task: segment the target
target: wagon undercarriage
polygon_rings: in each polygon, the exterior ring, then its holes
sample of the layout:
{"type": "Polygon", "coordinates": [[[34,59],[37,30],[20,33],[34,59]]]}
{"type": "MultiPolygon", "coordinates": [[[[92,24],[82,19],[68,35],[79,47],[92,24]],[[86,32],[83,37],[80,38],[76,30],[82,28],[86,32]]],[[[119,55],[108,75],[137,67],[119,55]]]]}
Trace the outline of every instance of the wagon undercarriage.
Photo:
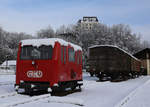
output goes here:
{"type": "Polygon", "coordinates": [[[134,71],[120,71],[122,72],[118,71],[108,71],[104,72],[106,71],[100,72],[96,71],[98,72],[94,71],[96,72],[90,72],[91,77],[92,76],[96,75],[95,76],[99,78],[99,81],[112,81],[113,82],[122,81],[134,78],[139,77],[137,76],[142,75],[138,72],[134,71]]]}

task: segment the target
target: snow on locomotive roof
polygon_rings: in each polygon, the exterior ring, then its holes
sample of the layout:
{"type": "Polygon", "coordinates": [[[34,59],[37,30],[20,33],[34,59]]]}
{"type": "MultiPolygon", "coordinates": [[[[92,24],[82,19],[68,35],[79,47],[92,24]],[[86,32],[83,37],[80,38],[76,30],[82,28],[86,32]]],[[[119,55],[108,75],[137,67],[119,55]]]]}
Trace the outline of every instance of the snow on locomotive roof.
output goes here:
{"type": "Polygon", "coordinates": [[[135,57],[131,54],[122,49],[115,45],[95,45],[88,48],[102,47],[110,47],[117,48],[130,56],[135,59],[141,61],[135,57]]]}
{"type": "Polygon", "coordinates": [[[75,51],[80,50],[82,51],[82,48],[79,46],[66,41],[62,39],[56,38],[49,38],[47,39],[33,39],[21,40],[21,46],[30,45],[40,47],[38,46],[44,45],[48,45],[46,46],[51,45],[52,45],[53,48],[55,44],[55,42],[58,42],[62,45],[66,46],[71,45],[74,49],[75,51]]]}

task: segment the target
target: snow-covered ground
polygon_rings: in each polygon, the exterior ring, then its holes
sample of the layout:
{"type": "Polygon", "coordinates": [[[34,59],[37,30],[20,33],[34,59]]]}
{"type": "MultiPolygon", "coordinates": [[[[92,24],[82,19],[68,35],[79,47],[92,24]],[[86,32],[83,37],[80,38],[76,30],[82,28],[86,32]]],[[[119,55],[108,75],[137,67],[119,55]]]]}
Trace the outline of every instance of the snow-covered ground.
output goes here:
{"type": "Polygon", "coordinates": [[[0,69],[0,75],[14,75],[16,73],[14,72],[16,71],[12,70],[7,69],[9,70],[4,69],[0,69]]]}
{"type": "Polygon", "coordinates": [[[120,102],[115,106],[117,107],[150,107],[150,98],[149,100],[150,96],[150,90],[149,92],[150,86],[150,80],[148,80],[148,81],[144,83],[141,87],[138,88],[133,91],[120,102]]]}
{"type": "Polygon", "coordinates": [[[0,95],[4,94],[8,94],[9,93],[14,92],[14,85],[15,79],[15,75],[0,75],[0,95]]]}
{"type": "Polygon", "coordinates": [[[84,73],[83,78],[84,78],[82,90],[81,92],[78,92],[61,97],[51,96],[49,94],[37,96],[30,97],[26,95],[19,95],[15,93],[13,84],[15,80],[15,76],[13,75],[0,75],[0,95],[0,107],[8,107],[12,106],[21,107],[34,107],[32,106],[39,107],[67,107],[78,107],[84,105],[82,106],[89,107],[139,107],[150,107],[149,96],[150,98],[150,76],[142,76],[138,78],[134,79],[132,79],[122,82],[108,82],[110,81],[102,82],[96,82],[97,78],[95,77],[91,77],[86,73],[84,73]]]}

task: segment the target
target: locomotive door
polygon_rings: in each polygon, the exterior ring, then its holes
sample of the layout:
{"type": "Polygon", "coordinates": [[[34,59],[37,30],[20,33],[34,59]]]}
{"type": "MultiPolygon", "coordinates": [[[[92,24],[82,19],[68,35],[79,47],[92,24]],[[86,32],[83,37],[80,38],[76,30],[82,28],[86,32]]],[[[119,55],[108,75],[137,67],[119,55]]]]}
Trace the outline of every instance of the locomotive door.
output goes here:
{"type": "Polygon", "coordinates": [[[71,80],[74,80],[76,78],[77,74],[76,69],[77,69],[76,64],[75,60],[76,62],[75,57],[75,52],[73,48],[71,47],[69,47],[68,52],[68,62],[69,76],[71,80]]]}
{"type": "Polygon", "coordinates": [[[67,47],[65,46],[61,46],[61,66],[62,64],[61,70],[63,74],[63,80],[67,80],[67,79],[68,75],[67,77],[68,74],[67,70],[68,72],[67,61],[67,47]]]}

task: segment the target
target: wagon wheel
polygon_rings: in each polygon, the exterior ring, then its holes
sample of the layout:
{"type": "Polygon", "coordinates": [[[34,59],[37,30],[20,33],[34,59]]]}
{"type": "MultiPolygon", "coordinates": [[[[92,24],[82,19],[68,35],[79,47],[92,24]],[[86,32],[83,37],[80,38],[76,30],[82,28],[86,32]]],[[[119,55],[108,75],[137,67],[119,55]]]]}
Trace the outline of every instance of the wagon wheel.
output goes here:
{"type": "Polygon", "coordinates": [[[111,76],[111,81],[114,81],[118,79],[119,77],[119,73],[112,73],[111,76]]]}
{"type": "Polygon", "coordinates": [[[103,73],[98,73],[97,76],[99,79],[99,81],[103,81],[104,75],[103,73]]]}
{"type": "Polygon", "coordinates": [[[95,74],[90,72],[90,76],[93,77],[94,75],[95,74]]]}

